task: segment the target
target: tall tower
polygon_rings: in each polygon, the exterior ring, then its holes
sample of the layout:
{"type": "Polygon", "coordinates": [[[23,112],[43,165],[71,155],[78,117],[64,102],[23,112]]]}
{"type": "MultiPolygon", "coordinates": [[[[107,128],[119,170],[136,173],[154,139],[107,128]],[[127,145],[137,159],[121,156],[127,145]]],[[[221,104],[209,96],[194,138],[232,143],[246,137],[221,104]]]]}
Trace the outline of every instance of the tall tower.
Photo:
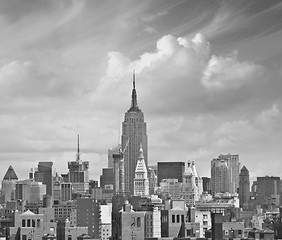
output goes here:
{"type": "Polygon", "coordinates": [[[35,177],[35,181],[40,182],[41,182],[46,185],[46,194],[53,196],[53,177],[52,170],[53,162],[39,162],[37,171],[34,173],[35,177]]]}
{"type": "Polygon", "coordinates": [[[133,86],[132,93],[131,106],[125,114],[124,120],[122,124],[122,132],[121,141],[122,149],[125,149],[126,145],[129,139],[128,148],[124,155],[125,182],[125,191],[134,194],[134,182],[135,168],[138,160],[139,152],[139,147],[141,143],[143,147],[144,160],[147,168],[148,164],[148,156],[147,133],[147,129],[146,122],[144,122],[144,116],[143,112],[139,108],[137,102],[137,95],[135,87],[135,74],[133,74],[133,86]]]}
{"type": "Polygon", "coordinates": [[[74,161],[68,162],[69,176],[69,180],[72,184],[74,193],[84,193],[88,191],[89,189],[89,162],[87,161],[82,161],[80,157],[79,138],[79,134],[78,137],[78,145],[76,157],[76,161],[74,161]]]}
{"type": "Polygon", "coordinates": [[[239,184],[239,177],[240,167],[239,156],[238,154],[234,155],[229,153],[229,154],[224,155],[222,154],[217,158],[225,160],[227,163],[229,174],[229,184],[230,184],[229,188],[229,192],[232,193],[236,193],[238,192],[239,184]]]}
{"type": "Polygon", "coordinates": [[[220,159],[216,158],[218,159],[213,159],[211,162],[211,192],[214,196],[215,193],[230,192],[229,175],[229,171],[227,163],[224,159],[220,159]]]}
{"type": "Polygon", "coordinates": [[[9,201],[13,199],[15,199],[15,190],[16,182],[18,179],[18,178],[12,166],[10,165],[3,179],[2,184],[2,195],[4,196],[5,202],[9,201]]]}
{"type": "Polygon", "coordinates": [[[137,196],[149,196],[149,186],[148,173],[146,165],[144,159],[142,146],[140,146],[140,149],[139,156],[135,171],[134,186],[134,195],[137,196]]]}
{"type": "Polygon", "coordinates": [[[248,169],[244,166],[243,166],[239,175],[239,203],[241,208],[248,209],[248,205],[250,196],[250,188],[249,173],[248,169]]]}

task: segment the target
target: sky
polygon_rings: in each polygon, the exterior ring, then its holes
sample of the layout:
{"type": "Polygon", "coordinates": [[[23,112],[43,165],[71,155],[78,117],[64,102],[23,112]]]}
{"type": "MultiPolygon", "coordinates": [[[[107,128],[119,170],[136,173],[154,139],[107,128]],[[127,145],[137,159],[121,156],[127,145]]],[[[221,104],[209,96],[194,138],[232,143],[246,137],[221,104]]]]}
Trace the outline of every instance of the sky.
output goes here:
{"type": "Polygon", "coordinates": [[[103,168],[107,167],[107,150],[119,143],[124,114],[130,107],[133,69],[136,74],[136,84],[139,106],[144,113],[147,124],[149,166],[161,161],[194,161],[200,176],[210,176],[210,161],[222,153],[239,154],[241,165],[247,167],[253,180],[258,176],[272,175],[281,177],[282,135],[282,1],[238,0],[143,0],[0,0],[0,147],[1,179],[11,164],[20,179],[26,179],[30,169],[36,167],[39,161],[53,161],[56,173],[67,173],[67,162],[75,160],[78,131],[80,136],[81,158],[90,162],[90,178],[98,180],[103,168]]]}

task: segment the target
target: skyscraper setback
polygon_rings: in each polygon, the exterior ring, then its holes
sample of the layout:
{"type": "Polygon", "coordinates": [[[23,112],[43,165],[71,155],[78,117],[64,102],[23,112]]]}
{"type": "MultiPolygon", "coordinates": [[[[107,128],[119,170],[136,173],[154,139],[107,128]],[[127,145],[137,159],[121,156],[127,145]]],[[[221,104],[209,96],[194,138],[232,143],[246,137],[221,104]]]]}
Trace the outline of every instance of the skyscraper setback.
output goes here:
{"type": "Polygon", "coordinates": [[[148,156],[147,133],[147,128],[146,123],[144,120],[144,114],[138,106],[137,101],[137,95],[135,87],[135,74],[133,74],[133,86],[132,93],[131,106],[125,114],[124,120],[122,124],[122,132],[121,141],[122,149],[125,149],[124,156],[125,181],[125,191],[133,194],[134,190],[134,180],[135,170],[139,155],[139,149],[141,143],[142,145],[144,157],[144,160],[147,168],[148,164],[148,156]],[[128,142],[127,150],[125,148],[128,142]]]}

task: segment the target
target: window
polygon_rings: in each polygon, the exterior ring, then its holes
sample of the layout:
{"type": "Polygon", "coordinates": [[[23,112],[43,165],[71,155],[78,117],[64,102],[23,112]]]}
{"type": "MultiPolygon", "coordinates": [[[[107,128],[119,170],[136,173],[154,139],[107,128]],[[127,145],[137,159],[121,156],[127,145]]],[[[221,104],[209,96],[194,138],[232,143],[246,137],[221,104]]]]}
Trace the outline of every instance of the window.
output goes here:
{"type": "Polygon", "coordinates": [[[172,223],[175,223],[175,215],[172,215],[172,223]]]}
{"type": "Polygon", "coordinates": [[[26,226],[26,222],[25,219],[22,219],[22,227],[25,227],[26,226]]]}
{"type": "Polygon", "coordinates": [[[31,224],[29,223],[31,223],[29,218],[28,220],[27,218],[27,227],[31,227],[31,224]]]}
{"type": "Polygon", "coordinates": [[[177,215],[177,223],[181,222],[180,221],[180,215],[177,215]]]}
{"type": "Polygon", "coordinates": [[[137,227],[141,227],[141,218],[139,217],[137,217],[137,227]]]}
{"type": "Polygon", "coordinates": [[[181,221],[183,224],[184,220],[184,215],[181,215],[181,221]]]}

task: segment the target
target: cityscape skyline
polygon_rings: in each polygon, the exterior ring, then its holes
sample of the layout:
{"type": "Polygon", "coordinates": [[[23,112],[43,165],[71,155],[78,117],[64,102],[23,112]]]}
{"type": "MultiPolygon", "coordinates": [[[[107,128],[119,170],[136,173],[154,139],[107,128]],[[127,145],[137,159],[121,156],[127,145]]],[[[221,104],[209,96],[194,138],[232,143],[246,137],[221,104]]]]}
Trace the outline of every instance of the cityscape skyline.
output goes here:
{"type": "Polygon", "coordinates": [[[29,169],[35,167],[38,162],[52,161],[57,173],[66,173],[68,161],[75,161],[77,128],[79,123],[81,159],[89,162],[89,177],[98,180],[102,169],[107,166],[107,151],[121,142],[120,131],[124,114],[130,106],[133,68],[136,73],[136,86],[138,93],[138,103],[146,117],[148,141],[148,165],[164,161],[186,162],[195,160],[200,176],[210,176],[210,161],[222,153],[239,154],[241,164],[248,169],[252,180],[259,176],[271,175],[280,177],[281,157],[282,91],[282,51],[279,47],[282,39],[282,16],[278,14],[282,7],[281,1],[262,2],[235,1],[158,1],[142,3],[135,1],[122,1],[118,7],[111,1],[96,3],[89,1],[48,1],[24,2],[14,0],[2,2],[0,10],[1,41],[0,52],[0,85],[2,92],[0,107],[0,161],[2,165],[0,176],[4,176],[11,164],[20,179],[28,178],[29,169]]]}

